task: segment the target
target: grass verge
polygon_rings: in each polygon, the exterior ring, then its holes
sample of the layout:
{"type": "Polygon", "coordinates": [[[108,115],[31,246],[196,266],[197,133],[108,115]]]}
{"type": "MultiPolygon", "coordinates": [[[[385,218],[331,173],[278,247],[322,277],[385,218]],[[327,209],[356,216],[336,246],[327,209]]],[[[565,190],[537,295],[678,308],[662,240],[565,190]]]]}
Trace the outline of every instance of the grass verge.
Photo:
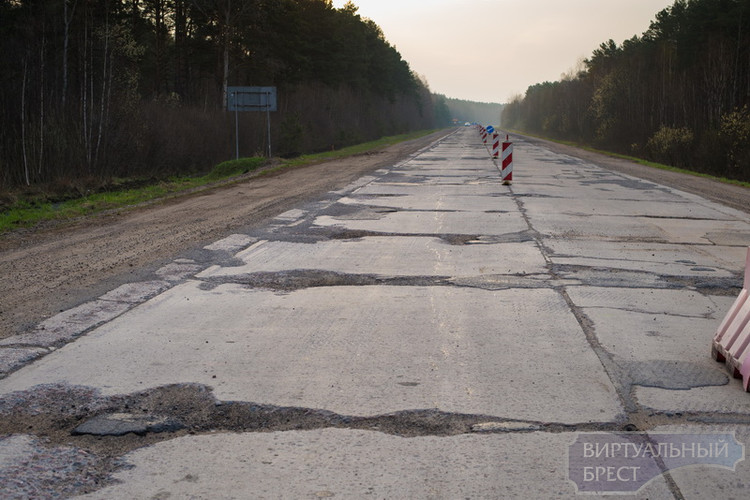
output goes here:
{"type": "Polygon", "coordinates": [[[297,167],[319,162],[324,161],[361,154],[384,148],[398,143],[423,137],[437,131],[435,130],[427,130],[406,134],[384,137],[378,140],[347,147],[341,149],[306,155],[287,160],[277,168],[284,168],[297,167]]]}
{"type": "MultiPolygon", "coordinates": [[[[116,182],[107,190],[60,202],[47,201],[43,196],[26,197],[12,203],[0,213],[0,234],[17,228],[33,226],[41,222],[55,220],[63,220],[115,210],[123,210],[144,203],[202,188],[220,183],[230,182],[242,175],[268,166],[270,162],[263,157],[251,157],[223,162],[215,166],[208,174],[198,177],[175,177],[159,181],[148,182],[144,187],[119,189],[116,182]]],[[[261,170],[263,174],[276,172],[289,168],[296,168],[315,163],[370,152],[402,142],[419,138],[435,131],[430,130],[388,137],[338,150],[306,155],[282,161],[277,165],[261,170]]],[[[133,180],[123,180],[121,184],[134,184],[133,180]]]]}

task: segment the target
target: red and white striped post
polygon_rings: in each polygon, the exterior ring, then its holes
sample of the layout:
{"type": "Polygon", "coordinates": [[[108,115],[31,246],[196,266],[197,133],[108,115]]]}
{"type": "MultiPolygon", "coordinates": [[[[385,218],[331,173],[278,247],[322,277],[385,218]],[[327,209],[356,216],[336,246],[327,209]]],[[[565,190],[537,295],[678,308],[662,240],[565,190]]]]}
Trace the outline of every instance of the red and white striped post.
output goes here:
{"type": "Polygon", "coordinates": [[[481,136],[484,144],[486,145],[487,143],[487,137],[488,135],[486,129],[483,127],[482,126],[481,132],[481,136]]]}
{"type": "Polygon", "coordinates": [[[504,185],[510,185],[512,180],[513,162],[513,143],[508,141],[508,137],[506,134],[506,140],[502,144],[502,165],[501,174],[502,180],[504,185]]]}
{"type": "Polygon", "coordinates": [[[499,157],[500,145],[499,135],[496,131],[493,134],[493,140],[492,157],[496,159],[499,157]]]}

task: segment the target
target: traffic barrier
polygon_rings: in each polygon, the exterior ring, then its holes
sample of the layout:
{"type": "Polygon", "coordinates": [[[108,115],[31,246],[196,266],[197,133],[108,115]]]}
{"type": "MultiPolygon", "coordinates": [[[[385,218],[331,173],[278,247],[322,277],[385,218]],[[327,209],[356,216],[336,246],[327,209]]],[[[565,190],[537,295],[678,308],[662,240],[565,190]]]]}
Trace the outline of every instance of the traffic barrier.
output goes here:
{"type": "Polygon", "coordinates": [[[481,133],[482,139],[484,144],[486,145],[487,143],[487,137],[488,135],[486,129],[483,127],[482,126],[481,133]]]}
{"type": "Polygon", "coordinates": [[[494,134],[493,132],[493,140],[492,157],[496,159],[497,158],[499,157],[500,144],[499,135],[496,131],[494,134]]]}
{"type": "Polygon", "coordinates": [[[736,378],[742,378],[744,391],[750,391],[750,247],[748,247],[746,262],[743,288],[717,330],[712,345],[712,357],[719,362],[724,362],[732,375],[736,378]]]}
{"type": "Polygon", "coordinates": [[[502,180],[504,185],[508,185],[512,183],[513,160],[513,143],[508,140],[508,136],[506,134],[506,140],[502,144],[502,165],[501,174],[502,180]]]}

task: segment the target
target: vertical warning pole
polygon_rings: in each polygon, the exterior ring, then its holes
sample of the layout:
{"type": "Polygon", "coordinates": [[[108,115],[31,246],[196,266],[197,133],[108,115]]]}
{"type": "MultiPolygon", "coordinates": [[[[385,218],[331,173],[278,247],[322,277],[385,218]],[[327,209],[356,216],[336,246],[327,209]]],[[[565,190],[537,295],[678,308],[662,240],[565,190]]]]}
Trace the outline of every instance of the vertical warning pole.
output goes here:
{"type": "Polygon", "coordinates": [[[506,136],[506,140],[502,144],[502,167],[501,172],[502,180],[504,185],[508,185],[512,183],[513,160],[513,143],[508,141],[508,136],[506,136]]]}
{"type": "Polygon", "coordinates": [[[492,157],[496,159],[499,157],[500,145],[499,135],[496,131],[493,134],[493,140],[492,157]]]}

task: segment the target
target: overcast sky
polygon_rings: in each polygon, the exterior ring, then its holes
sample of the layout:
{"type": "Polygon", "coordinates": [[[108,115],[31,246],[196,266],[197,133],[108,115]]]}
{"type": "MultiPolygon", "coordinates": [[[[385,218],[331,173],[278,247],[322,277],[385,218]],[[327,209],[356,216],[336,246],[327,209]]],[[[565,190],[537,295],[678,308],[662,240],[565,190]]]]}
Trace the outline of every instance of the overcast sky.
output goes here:
{"type": "MultiPolygon", "coordinates": [[[[410,65],[411,69],[426,78],[433,92],[455,98],[486,102],[508,102],[515,94],[524,94],[529,85],[546,81],[556,81],[586,58],[603,42],[612,39],[619,44],[635,35],[642,35],[658,12],[674,4],[674,0],[354,0],[362,17],[370,18],[381,27],[387,39],[410,65]]],[[[347,0],[332,0],[335,7],[341,8],[347,0]]]]}

